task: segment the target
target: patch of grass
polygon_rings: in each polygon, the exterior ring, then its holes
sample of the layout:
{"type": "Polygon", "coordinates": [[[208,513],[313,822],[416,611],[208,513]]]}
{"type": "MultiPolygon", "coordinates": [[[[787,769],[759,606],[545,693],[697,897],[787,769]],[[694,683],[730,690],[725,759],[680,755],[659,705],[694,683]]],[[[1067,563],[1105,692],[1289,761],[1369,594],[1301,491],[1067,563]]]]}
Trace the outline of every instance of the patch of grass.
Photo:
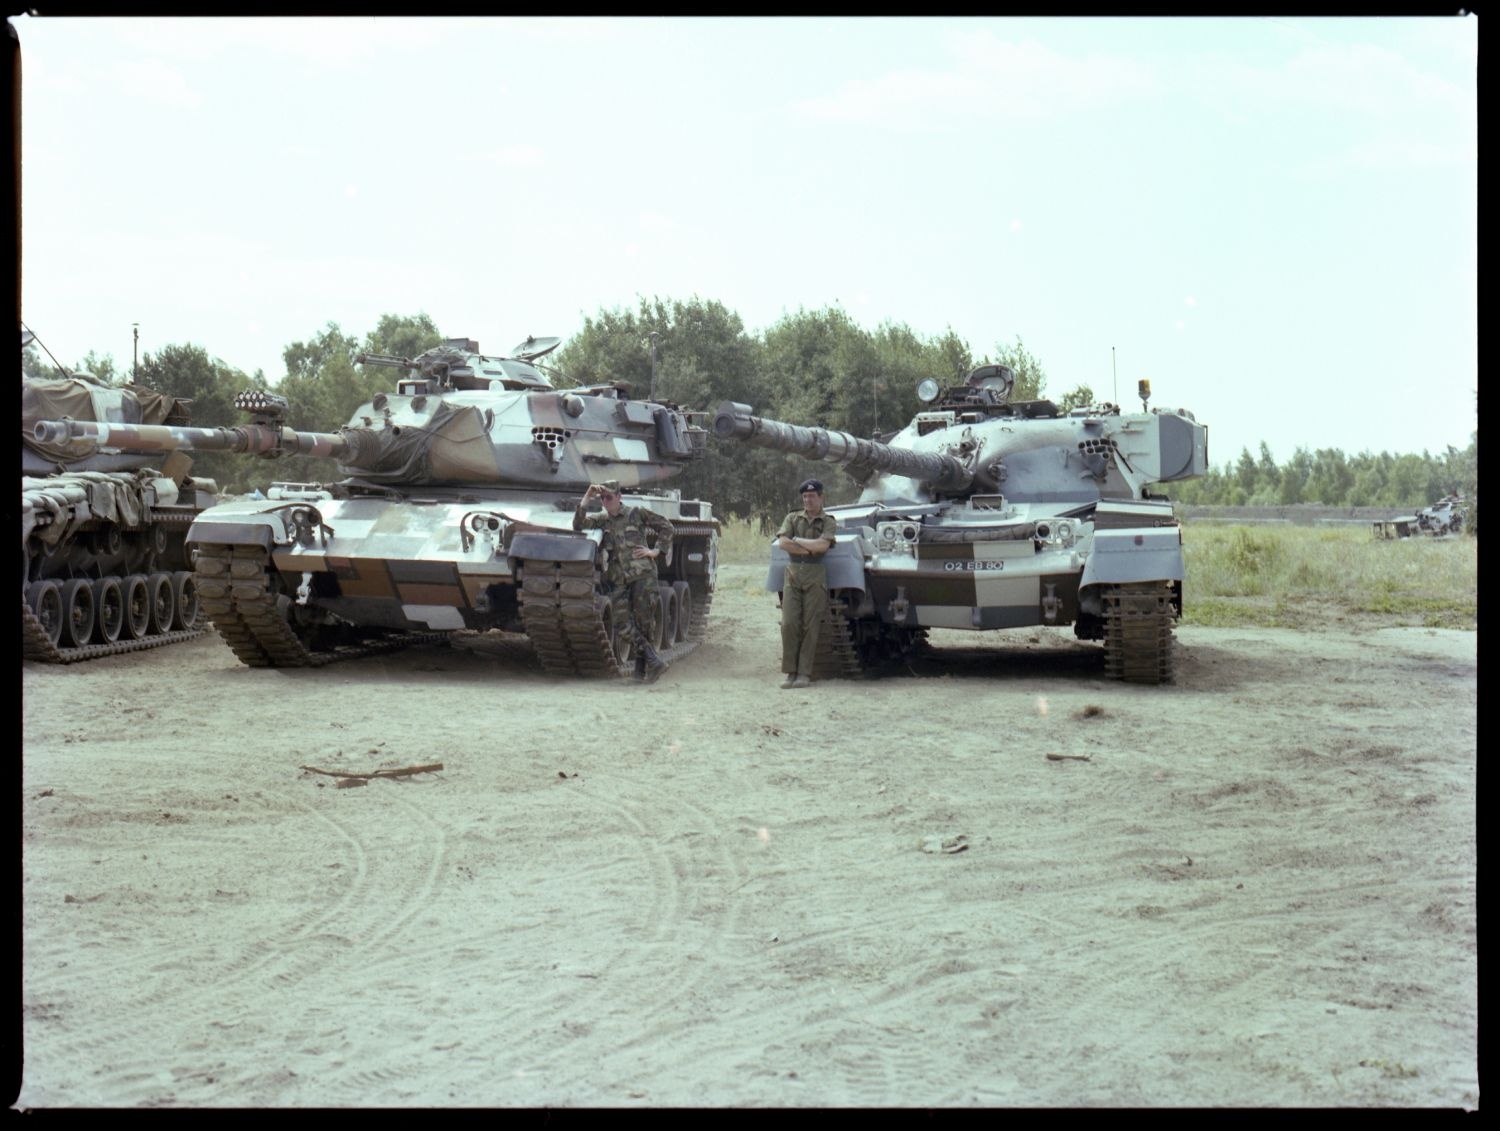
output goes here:
{"type": "Polygon", "coordinates": [[[771,535],[761,535],[758,524],[748,520],[726,518],[722,523],[718,552],[720,562],[731,564],[755,564],[769,562],[771,535]]]}
{"type": "Polygon", "coordinates": [[[1373,538],[1364,526],[1195,526],[1190,523],[1183,528],[1186,577],[1184,585],[1185,623],[1212,626],[1254,625],[1304,627],[1319,620],[1359,614],[1389,617],[1393,626],[1477,628],[1477,539],[1385,541],[1373,538]]]}

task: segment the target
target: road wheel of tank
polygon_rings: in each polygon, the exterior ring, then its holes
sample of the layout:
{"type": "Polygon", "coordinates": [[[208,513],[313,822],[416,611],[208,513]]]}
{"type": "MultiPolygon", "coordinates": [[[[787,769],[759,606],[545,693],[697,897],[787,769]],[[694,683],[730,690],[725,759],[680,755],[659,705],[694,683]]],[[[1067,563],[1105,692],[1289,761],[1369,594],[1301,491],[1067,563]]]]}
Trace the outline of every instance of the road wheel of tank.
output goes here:
{"type": "Polygon", "coordinates": [[[111,523],[94,534],[93,538],[95,553],[102,557],[111,558],[119,554],[122,550],[123,540],[120,529],[117,524],[111,523]]]}
{"type": "Polygon", "coordinates": [[[64,617],[60,585],[54,580],[41,580],[32,583],[28,588],[26,596],[28,605],[36,617],[50,643],[56,647],[63,632],[64,617]]]}
{"type": "Polygon", "coordinates": [[[676,642],[685,642],[688,638],[692,617],[693,608],[691,587],[687,581],[676,581],[671,584],[677,598],[677,625],[675,637],[676,642]]]}
{"type": "Polygon", "coordinates": [[[163,572],[157,572],[148,576],[147,581],[150,609],[150,632],[155,633],[163,633],[171,631],[176,612],[175,597],[171,574],[163,572]]]}
{"type": "Polygon", "coordinates": [[[62,585],[61,598],[63,621],[63,643],[68,646],[82,646],[88,643],[94,629],[95,617],[94,589],[86,579],[74,578],[62,585]]]}
{"type": "Polygon", "coordinates": [[[95,636],[98,643],[111,644],[118,640],[125,622],[125,599],[119,578],[107,577],[92,583],[96,613],[95,620],[95,636]]]}
{"type": "Polygon", "coordinates": [[[671,585],[659,582],[658,587],[660,613],[656,647],[662,651],[672,647],[676,639],[679,610],[677,595],[671,585]]]}
{"type": "Polygon", "coordinates": [[[196,628],[200,615],[200,610],[197,585],[194,571],[178,571],[171,574],[174,603],[173,628],[181,630],[196,628]]]}
{"type": "Polygon", "coordinates": [[[146,636],[150,630],[151,616],[151,599],[146,577],[139,574],[131,574],[122,579],[121,588],[124,600],[124,634],[130,639],[140,639],[146,636]]]}

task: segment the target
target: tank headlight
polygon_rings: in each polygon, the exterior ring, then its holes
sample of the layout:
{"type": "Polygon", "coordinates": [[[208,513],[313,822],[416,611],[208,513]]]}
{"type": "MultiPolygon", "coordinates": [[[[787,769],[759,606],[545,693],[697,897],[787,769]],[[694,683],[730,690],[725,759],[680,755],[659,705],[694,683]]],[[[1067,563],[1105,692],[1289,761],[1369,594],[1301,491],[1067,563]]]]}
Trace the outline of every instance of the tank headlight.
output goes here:
{"type": "Polygon", "coordinates": [[[1060,541],[1066,543],[1071,540],[1072,534],[1072,529],[1070,524],[1066,522],[1060,522],[1057,527],[1057,536],[1060,541]]]}
{"type": "Polygon", "coordinates": [[[916,394],[919,401],[925,404],[929,404],[937,400],[941,393],[941,386],[934,378],[925,378],[916,386],[916,394]]]}
{"type": "Polygon", "coordinates": [[[1050,539],[1052,533],[1050,525],[1044,522],[1038,522],[1035,527],[1035,534],[1038,539],[1045,541],[1050,539]]]}
{"type": "Polygon", "coordinates": [[[903,540],[910,542],[915,542],[918,536],[918,531],[916,526],[912,524],[907,524],[901,528],[900,534],[903,540]]]}

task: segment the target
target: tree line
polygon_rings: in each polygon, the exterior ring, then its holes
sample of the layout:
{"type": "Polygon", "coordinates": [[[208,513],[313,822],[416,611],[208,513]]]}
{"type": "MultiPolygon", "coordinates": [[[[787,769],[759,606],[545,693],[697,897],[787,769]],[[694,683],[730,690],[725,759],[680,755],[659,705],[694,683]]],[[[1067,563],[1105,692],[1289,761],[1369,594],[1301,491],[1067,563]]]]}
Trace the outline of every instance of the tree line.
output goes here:
{"type": "MultiPolygon", "coordinates": [[[[1017,372],[1015,400],[1046,398],[1046,373],[1019,336],[980,356],[951,329],[929,336],[893,320],[865,329],[838,307],[788,312],[760,333],[748,331],[739,315],[715,300],[689,299],[640,298],[634,308],[601,309],[560,349],[539,363],[558,387],[609,382],[626,384],[634,396],[655,398],[709,414],[725,399],[750,404],[757,415],[887,439],[920,409],[915,386],[926,377],[957,385],[976,365],[999,361],[1017,372]]],[[[375,393],[394,388],[395,370],[355,363],[360,352],[412,357],[444,340],[431,317],[386,314],[361,338],[333,323],[283,349],[285,373],[273,383],[259,370],[247,375],[195,344],[172,344],[142,356],[136,379],[140,384],[192,401],[193,425],[230,426],[243,419],[231,402],[242,389],[270,389],[288,398],[291,428],[333,432],[375,393]]],[[[1452,448],[1437,457],[1298,449],[1285,465],[1277,465],[1266,444],[1198,480],[1172,484],[1171,497],[1185,503],[1424,506],[1455,490],[1477,498],[1477,432],[1464,453],[1452,448]]],[[[810,471],[805,459],[710,440],[705,457],[688,466],[676,484],[686,496],[710,499],[720,514],[775,518],[797,503],[794,485],[810,471]]],[[[215,453],[196,453],[193,471],[237,493],[284,481],[325,482],[339,477],[334,462],[298,456],[267,460],[215,453]]],[[[75,367],[114,385],[130,383],[109,355],[87,354],[75,367]]],[[[853,500],[859,488],[829,464],[824,476],[831,504],[853,500]]],[[[25,349],[24,370],[37,377],[61,376],[31,345],[25,349]]],[[[1094,402],[1093,390],[1082,384],[1052,399],[1065,409],[1094,402]]],[[[481,342],[494,355],[505,347],[481,342]]]]}
{"type": "Polygon", "coordinates": [[[1212,469],[1203,477],[1170,485],[1173,500],[1193,505],[1282,506],[1309,503],[1336,506],[1414,509],[1425,507],[1452,493],[1462,494],[1470,503],[1469,529],[1477,528],[1477,430],[1464,451],[1450,445],[1440,454],[1345,453],[1339,449],[1298,447],[1284,464],[1277,464],[1265,442],[1261,443],[1258,456],[1243,448],[1237,462],[1212,469]]]}

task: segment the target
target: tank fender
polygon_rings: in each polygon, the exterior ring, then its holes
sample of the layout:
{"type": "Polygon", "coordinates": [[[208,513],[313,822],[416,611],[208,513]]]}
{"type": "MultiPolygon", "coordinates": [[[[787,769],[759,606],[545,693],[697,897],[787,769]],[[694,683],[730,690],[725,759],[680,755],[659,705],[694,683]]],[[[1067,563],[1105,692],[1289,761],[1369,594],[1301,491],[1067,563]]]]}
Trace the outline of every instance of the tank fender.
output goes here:
{"type": "Polygon", "coordinates": [[[1159,580],[1181,582],[1184,576],[1184,565],[1179,528],[1153,528],[1096,530],[1080,582],[1080,590],[1097,585],[1159,580]]]}
{"type": "Polygon", "coordinates": [[[596,544],[592,539],[575,534],[524,532],[518,532],[513,537],[507,552],[510,558],[546,561],[593,561],[596,551],[596,544]]]}
{"type": "Polygon", "coordinates": [[[185,539],[186,544],[209,543],[235,545],[257,545],[269,551],[273,546],[290,544],[291,539],[279,514],[242,514],[229,521],[197,519],[191,523],[185,539]]]}
{"type": "MultiPolygon", "coordinates": [[[[827,568],[827,580],[830,589],[855,589],[863,591],[867,588],[863,555],[860,549],[857,535],[836,536],[835,545],[825,554],[824,561],[827,568]]],[[[783,575],[791,556],[773,542],[771,549],[771,561],[765,589],[770,592],[780,592],[783,586],[783,575]]]]}

